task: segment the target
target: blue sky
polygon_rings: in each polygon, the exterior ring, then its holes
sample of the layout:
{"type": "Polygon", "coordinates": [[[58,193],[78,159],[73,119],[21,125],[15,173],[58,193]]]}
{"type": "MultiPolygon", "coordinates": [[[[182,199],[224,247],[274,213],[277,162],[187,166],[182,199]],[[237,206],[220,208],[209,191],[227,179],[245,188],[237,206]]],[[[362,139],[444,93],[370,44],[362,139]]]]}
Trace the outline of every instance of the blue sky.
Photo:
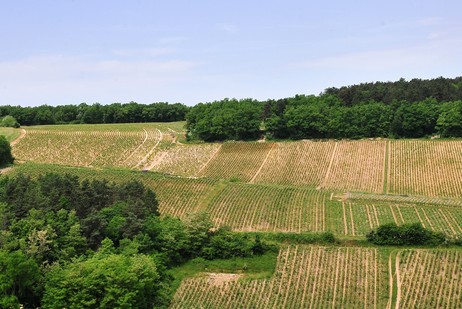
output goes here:
{"type": "Polygon", "coordinates": [[[270,1],[200,1],[72,0],[22,0],[12,1],[0,0],[0,105],[6,104],[27,106],[90,103],[136,102],[149,103],[161,101],[180,102],[190,105],[228,98],[276,99],[301,94],[318,94],[327,87],[349,85],[364,82],[419,78],[454,77],[462,75],[462,1],[412,1],[406,0],[370,1],[270,1]]]}

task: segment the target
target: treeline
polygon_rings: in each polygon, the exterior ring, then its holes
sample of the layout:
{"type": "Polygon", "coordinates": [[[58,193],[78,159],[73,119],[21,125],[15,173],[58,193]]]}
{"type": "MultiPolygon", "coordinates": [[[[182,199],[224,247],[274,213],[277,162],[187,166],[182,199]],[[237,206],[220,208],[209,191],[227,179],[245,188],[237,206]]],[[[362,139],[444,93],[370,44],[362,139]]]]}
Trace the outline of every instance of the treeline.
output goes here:
{"type": "Polygon", "coordinates": [[[454,79],[414,80],[407,82],[402,79],[394,83],[372,83],[340,88],[329,88],[318,96],[297,95],[291,98],[261,102],[250,99],[242,100],[225,100],[195,105],[186,116],[188,137],[192,139],[198,138],[207,141],[255,139],[262,137],[282,139],[365,138],[383,137],[398,138],[416,138],[437,135],[444,137],[462,137],[462,77],[454,79]]]}
{"type": "Polygon", "coordinates": [[[342,103],[346,106],[351,106],[365,102],[370,101],[382,102],[388,105],[395,101],[404,101],[413,102],[422,101],[427,98],[431,97],[440,102],[453,101],[462,100],[462,77],[457,77],[452,79],[440,77],[435,79],[421,80],[423,79],[414,79],[407,81],[402,78],[398,81],[392,82],[384,82],[362,83],[358,85],[346,86],[338,88],[333,87],[325,89],[324,94],[334,95],[339,98],[342,103]]]}
{"type": "Polygon", "coordinates": [[[155,193],[140,182],[134,181],[118,184],[102,180],[83,180],[71,175],[46,174],[35,180],[21,174],[13,178],[3,176],[0,180],[0,308],[7,308],[64,308],[76,307],[133,308],[165,308],[170,301],[172,278],[167,269],[197,257],[208,259],[261,255],[270,248],[258,236],[234,233],[225,228],[216,229],[206,212],[191,214],[184,220],[168,217],[159,218],[158,203],[155,193]]]}
{"type": "Polygon", "coordinates": [[[149,104],[141,104],[134,102],[128,103],[115,103],[108,105],[102,105],[97,103],[90,105],[84,103],[77,105],[50,106],[46,105],[35,107],[7,106],[0,106],[0,118],[8,115],[12,116],[18,121],[20,125],[28,125],[69,124],[87,123],[88,124],[111,123],[129,123],[152,122],[160,122],[183,121],[190,108],[185,105],[180,103],[170,104],[162,102],[149,104]]]}

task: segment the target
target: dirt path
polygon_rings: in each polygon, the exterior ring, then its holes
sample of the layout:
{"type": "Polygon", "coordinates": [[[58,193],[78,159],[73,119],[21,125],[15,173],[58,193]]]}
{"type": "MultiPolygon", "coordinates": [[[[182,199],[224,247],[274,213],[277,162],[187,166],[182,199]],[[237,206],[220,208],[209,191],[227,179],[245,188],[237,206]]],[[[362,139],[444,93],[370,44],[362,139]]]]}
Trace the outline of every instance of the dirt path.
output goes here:
{"type": "Polygon", "coordinates": [[[143,132],[144,130],[145,135],[144,139],[140,145],[138,145],[138,147],[129,154],[122,163],[122,164],[126,164],[124,163],[131,158],[140,148],[144,145],[148,138],[148,133],[143,127],[143,132]]]}
{"type": "Polygon", "coordinates": [[[163,138],[163,136],[162,132],[158,129],[156,130],[159,132],[160,136],[159,140],[157,142],[154,147],[150,150],[148,154],[134,166],[134,168],[138,168],[138,167],[143,165],[144,164],[145,164],[148,159],[156,149],[158,145],[159,145],[163,138]]]}
{"type": "Polygon", "coordinates": [[[13,141],[9,144],[12,146],[16,145],[19,141],[27,135],[27,131],[24,129],[20,129],[20,131],[21,131],[19,136],[13,141]]]}
{"type": "Polygon", "coordinates": [[[178,141],[178,139],[177,132],[170,128],[167,129],[170,131],[170,135],[172,136],[173,140],[172,139],[172,144],[183,145],[184,145],[184,144],[178,141]]]}
{"type": "Polygon", "coordinates": [[[266,163],[272,151],[276,144],[277,143],[274,143],[269,150],[264,160],[259,168],[253,177],[250,181],[249,183],[254,183],[254,182],[256,178],[260,173],[262,169],[266,163]]]}
{"type": "Polygon", "coordinates": [[[328,180],[335,157],[338,144],[338,142],[336,142],[333,150],[329,165],[324,179],[321,183],[316,189],[319,190],[325,187],[326,184],[328,180]]]}
{"type": "Polygon", "coordinates": [[[387,304],[386,309],[390,309],[392,308],[393,296],[393,280],[392,261],[392,253],[390,253],[389,258],[388,264],[389,272],[389,298],[387,304]]]}
{"type": "Polygon", "coordinates": [[[12,170],[13,167],[10,166],[10,167],[1,168],[0,171],[0,175],[2,175],[6,174],[11,170],[12,170]]]}
{"type": "Polygon", "coordinates": [[[164,158],[167,154],[168,153],[164,151],[159,154],[156,154],[155,158],[148,166],[143,169],[147,170],[151,170],[162,162],[164,158]]]}
{"type": "Polygon", "coordinates": [[[401,294],[401,282],[399,266],[399,251],[396,255],[395,260],[395,268],[396,278],[397,288],[396,303],[395,308],[398,309],[400,304],[401,294]]]}
{"type": "Polygon", "coordinates": [[[222,146],[222,144],[220,144],[220,145],[217,149],[209,159],[200,169],[195,175],[195,176],[199,176],[200,174],[215,157],[221,148],[222,146]]]}

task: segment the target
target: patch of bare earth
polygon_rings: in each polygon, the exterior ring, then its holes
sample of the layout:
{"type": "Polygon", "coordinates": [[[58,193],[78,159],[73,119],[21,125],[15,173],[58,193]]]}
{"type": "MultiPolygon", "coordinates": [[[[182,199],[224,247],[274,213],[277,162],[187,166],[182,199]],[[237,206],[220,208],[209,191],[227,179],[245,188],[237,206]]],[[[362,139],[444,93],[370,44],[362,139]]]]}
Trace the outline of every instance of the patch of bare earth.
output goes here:
{"type": "Polygon", "coordinates": [[[228,282],[234,282],[236,281],[243,276],[242,274],[224,273],[206,273],[206,276],[208,283],[214,286],[221,286],[228,282]]]}

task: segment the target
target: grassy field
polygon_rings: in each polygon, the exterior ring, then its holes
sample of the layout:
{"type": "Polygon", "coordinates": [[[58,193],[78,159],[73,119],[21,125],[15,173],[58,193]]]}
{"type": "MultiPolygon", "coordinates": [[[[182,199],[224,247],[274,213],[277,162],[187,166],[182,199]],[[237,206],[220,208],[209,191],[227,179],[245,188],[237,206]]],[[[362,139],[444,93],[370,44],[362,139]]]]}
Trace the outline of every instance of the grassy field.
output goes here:
{"type": "Polygon", "coordinates": [[[11,142],[18,138],[20,135],[20,129],[11,128],[7,127],[0,127],[0,135],[4,135],[9,142],[11,142]]]}

